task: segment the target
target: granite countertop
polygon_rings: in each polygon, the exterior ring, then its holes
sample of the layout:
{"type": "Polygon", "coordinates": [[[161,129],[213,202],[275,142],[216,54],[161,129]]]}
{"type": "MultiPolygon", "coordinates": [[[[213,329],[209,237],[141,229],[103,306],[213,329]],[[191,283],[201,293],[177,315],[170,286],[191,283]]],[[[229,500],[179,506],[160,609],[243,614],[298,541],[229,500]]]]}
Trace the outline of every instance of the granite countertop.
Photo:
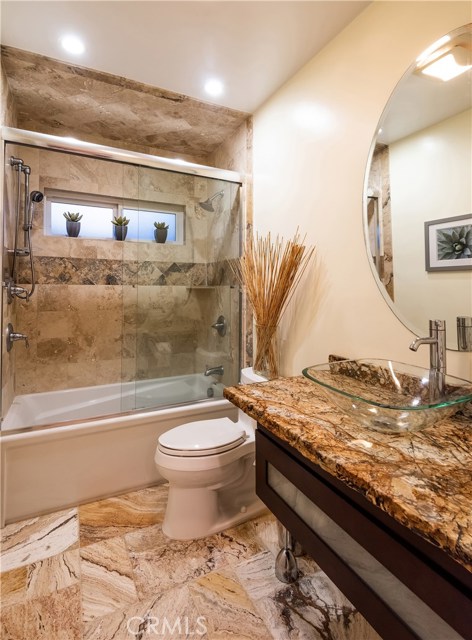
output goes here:
{"type": "Polygon", "coordinates": [[[459,414],[433,427],[407,435],[386,434],[361,427],[325,400],[315,384],[301,376],[287,378],[279,378],[268,382],[225,388],[224,396],[266,428],[327,472],[361,494],[400,523],[442,549],[453,559],[472,572],[472,426],[470,418],[459,414]]]}

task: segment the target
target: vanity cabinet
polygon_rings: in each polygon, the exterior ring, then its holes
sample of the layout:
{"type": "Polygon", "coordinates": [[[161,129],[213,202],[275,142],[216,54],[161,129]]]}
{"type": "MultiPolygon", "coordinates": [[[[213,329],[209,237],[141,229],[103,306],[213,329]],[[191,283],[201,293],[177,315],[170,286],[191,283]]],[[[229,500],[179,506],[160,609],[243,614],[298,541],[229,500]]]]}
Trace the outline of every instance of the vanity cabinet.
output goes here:
{"type": "Polygon", "coordinates": [[[260,498],[381,636],[385,640],[443,640],[472,639],[472,574],[442,550],[400,523],[346,484],[328,473],[259,423],[256,434],[256,489],[260,498]]]}

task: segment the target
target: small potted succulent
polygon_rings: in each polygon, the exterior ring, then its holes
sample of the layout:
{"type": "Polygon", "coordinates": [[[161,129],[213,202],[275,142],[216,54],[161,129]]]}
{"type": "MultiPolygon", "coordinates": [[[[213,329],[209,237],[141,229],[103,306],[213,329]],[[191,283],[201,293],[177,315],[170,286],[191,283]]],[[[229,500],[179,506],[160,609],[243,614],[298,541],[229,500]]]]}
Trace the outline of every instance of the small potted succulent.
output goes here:
{"type": "Polygon", "coordinates": [[[83,217],[80,213],[68,212],[64,212],[63,215],[66,220],[66,229],[68,237],[78,237],[79,235],[81,226],[80,221],[83,217]]]}
{"type": "Polygon", "coordinates": [[[124,216],[118,216],[120,217],[115,216],[112,221],[113,227],[113,234],[115,239],[120,241],[124,241],[126,237],[128,229],[127,225],[129,224],[130,220],[124,216]]]}
{"type": "Polygon", "coordinates": [[[158,243],[164,243],[166,242],[169,225],[166,225],[165,222],[154,222],[155,229],[154,232],[155,241],[158,243]]]}

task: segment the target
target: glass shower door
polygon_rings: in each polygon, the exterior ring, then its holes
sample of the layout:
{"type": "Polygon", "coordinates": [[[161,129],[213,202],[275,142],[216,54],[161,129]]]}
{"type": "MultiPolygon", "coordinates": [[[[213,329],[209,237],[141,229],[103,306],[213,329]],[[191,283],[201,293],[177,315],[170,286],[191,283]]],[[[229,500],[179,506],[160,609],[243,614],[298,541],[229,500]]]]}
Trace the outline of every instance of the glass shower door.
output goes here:
{"type": "Polygon", "coordinates": [[[136,409],[194,402],[222,395],[223,384],[234,384],[238,381],[239,365],[240,305],[238,287],[233,287],[227,260],[238,256],[240,245],[240,218],[239,185],[207,178],[142,167],[139,178],[140,209],[139,214],[139,240],[137,244],[136,327],[135,333],[136,359],[136,409]],[[170,226],[165,242],[155,233],[155,224],[170,226]],[[224,330],[213,327],[223,317],[224,330]]]}

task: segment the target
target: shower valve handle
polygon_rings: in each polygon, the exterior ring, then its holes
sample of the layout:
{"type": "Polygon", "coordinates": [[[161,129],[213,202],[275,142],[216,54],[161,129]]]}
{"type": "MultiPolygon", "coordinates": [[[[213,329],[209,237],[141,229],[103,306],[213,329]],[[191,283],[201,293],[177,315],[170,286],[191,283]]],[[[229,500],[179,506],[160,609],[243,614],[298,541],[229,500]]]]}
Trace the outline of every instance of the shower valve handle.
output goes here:
{"type": "Polygon", "coordinates": [[[29,348],[29,341],[27,335],[25,334],[15,332],[11,323],[9,323],[6,330],[6,344],[7,352],[11,351],[14,342],[23,340],[27,349],[29,348]]]}

